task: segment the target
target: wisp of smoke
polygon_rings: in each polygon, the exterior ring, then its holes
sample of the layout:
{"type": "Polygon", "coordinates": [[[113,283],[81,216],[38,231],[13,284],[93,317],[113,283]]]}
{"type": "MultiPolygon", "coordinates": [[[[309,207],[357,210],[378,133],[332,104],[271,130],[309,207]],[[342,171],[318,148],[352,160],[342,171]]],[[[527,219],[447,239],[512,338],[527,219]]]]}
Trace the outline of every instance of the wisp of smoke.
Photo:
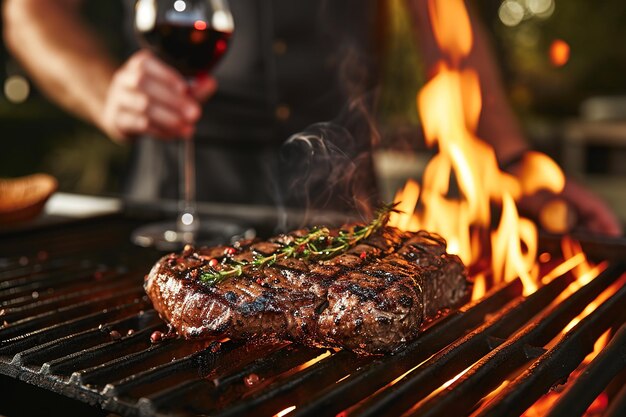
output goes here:
{"type": "Polygon", "coordinates": [[[334,122],[323,122],[312,125],[303,132],[291,136],[284,144],[281,150],[281,176],[282,201],[285,206],[309,209],[346,212],[368,217],[378,196],[371,157],[369,141],[356,141],[346,127],[334,122]]]}

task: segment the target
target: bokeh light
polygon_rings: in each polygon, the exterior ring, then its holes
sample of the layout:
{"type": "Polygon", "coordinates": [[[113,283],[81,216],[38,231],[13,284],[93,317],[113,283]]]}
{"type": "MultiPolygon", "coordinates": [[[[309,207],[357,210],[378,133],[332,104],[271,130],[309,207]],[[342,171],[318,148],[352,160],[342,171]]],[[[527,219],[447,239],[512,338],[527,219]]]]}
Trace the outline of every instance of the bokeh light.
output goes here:
{"type": "Polygon", "coordinates": [[[526,0],[526,5],[529,11],[533,14],[537,15],[541,15],[547,12],[554,7],[554,0],[526,0]]]}
{"type": "Polygon", "coordinates": [[[173,6],[175,10],[179,12],[183,12],[186,8],[186,4],[184,0],[178,0],[176,1],[175,1],[173,6]]]}
{"type": "Polygon", "coordinates": [[[21,103],[27,100],[30,93],[30,85],[27,79],[20,75],[14,75],[7,78],[4,83],[4,93],[6,97],[10,102],[15,103],[21,103]]]}
{"type": "Polygon", "coordinates": [[[498,12],[499,17],[503,24],[510,27],[516,26],[521,23],[525,16],[525,10],[523,6],[518,1],[512,0],[505,0],[501,5],[498,12]]]}
{"type": "Polygon", "coordinates": [[[567,64],[570,58],[570,45],[565,41],[561,39],[556,39],[551,43],[549,51],[550,60],[552,64],[556,67],[561,67],[567,64]]]}
{"type": "Polygon", "coordinates": [[[207,25],[205,21],[200,20],[196,20],[193,25],[196,30],[201,31],[205,30],[207,29],[207,25]]]}
{"type": "Polygon", "coordinates": [[[554,12],[556,7],[555,0],[504,0],[501,4],[498,12],[501,22],[505,25],[511,27],[517,26],[522,22],[534,18],[538,18],[545,19],[551,16],[554,12]]]}

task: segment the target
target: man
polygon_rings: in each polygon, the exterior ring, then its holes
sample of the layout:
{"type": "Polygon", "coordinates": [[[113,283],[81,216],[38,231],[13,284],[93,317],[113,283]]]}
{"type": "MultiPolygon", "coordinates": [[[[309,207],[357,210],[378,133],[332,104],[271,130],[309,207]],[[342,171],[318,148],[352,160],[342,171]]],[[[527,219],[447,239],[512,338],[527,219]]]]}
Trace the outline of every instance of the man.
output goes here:
{"type": "MultiPolygon", "coordinates": [[[[230,49],[214,75],[198,79],[188,86],[179,73],[145,50],[135,51],[121,66],[116,63],[80,18],[80,0],[4,0],[5,42],[42,90],[60,105],[97,126],[114,140],[133,143],[135,149],[134,170],[129,182],[129,192],[136,197],[175,197],[176,169],[171,169],[176,163],[172,140],[198,134],[199,198],[214,201],[271,203],[275,200],[271,185],[278,175],[280,142],[314,122],[333,119],[348,104],[373,86],[376,79],[376,42],[373,36],[384,1],[298,2],[283,0],[263,1],[231,0],[236,27],[230,49]],[[157,138],[161,142],[144,139],[145,134],[157,138]]],[[[485,34],[474,18],[475,46],[468,60],[478,71],[485,99],[478,135],[493,145],[499,162],[515,161],[528,145],[506,101],[485,34]]],[[[605,204],[580,186],[568,181],[563,195],[586,221],[585,226],[592,231],[613,234],[621,234],[620,224],[605,204]]],[[[439,52],[430,29],[428,0],[407,0],[415,20],[418,39],[427,64],[433,64],[439,52]]],[[[355,159],[367,148],[356,146],[354,153],[355,159]]],[[[131,11],[134,1],[126,0],[125,4],[131,11]]],[[[361,164],[367,170],[371,163],[361,164]]]]}
{"type": "MultiPolygon", "coordinates": [[[[69,111],[93,123],[115,141],[131,143],[135,151],[127,191],[134,198],[150,199],[177,196],[178,157],[175,140],[190,137],[195,130],[198,156],[198,199],[222,202],[273,204],[290,184],[275,184],[280,178],[279,147],[288,137],[314,123],[334,119],[355,92],[348,92],[340,76],[362,62],[368,19],[374,12],[359,1],[344,2],[340,5],[328,4],[321,9],[318,2],[306,2],[237,0],[230,2],[236,25],[229,50],[212,75],[194,80],[189,87],[181,75],[146,50],[137,50],[136,39],[129,35],[128,43],[136,49],[120,66],[101,44],[98,36],[80,19],[81,0],[56,0],[43,2],[27,1],[4,2],[5,32],[6,43],[44,93],[69,111]],[[354,61],[347,65],[344,57],[351,53],[354,61]]],[[[135,1],[126,0],[129,32],[132,36],[132,13],[135,1]]],[[[360,92],[371,87],[372,81],[364,80],[360,92]]]]}

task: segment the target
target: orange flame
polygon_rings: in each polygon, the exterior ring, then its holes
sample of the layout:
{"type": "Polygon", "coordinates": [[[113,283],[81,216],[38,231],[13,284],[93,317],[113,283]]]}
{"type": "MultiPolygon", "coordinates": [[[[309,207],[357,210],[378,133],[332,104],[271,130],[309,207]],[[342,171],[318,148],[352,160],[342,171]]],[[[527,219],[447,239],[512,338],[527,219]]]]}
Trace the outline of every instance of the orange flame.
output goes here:
{"type": "Polygon", "coordinates": [[[290,413],[297,408],[295,407],[297,406],[291,406],[286,408],[274,415],[274,417],[282,417],[290,413]]]}
{"type": "Polygon", "coordinates": [[[473,36],[470,20],[462,0],[449,0],[443,1],[433,0],[429,0],[429,11],[434,33],[440,47],[449,53],[451,57],[457,61],[468,55],[471,50],[473,42],[473,36]]]}
{"type": "Polygon", "coordinates": [[[506,193],[503,198],[503,209],[500,224],[497,230],[492,233],[492,264],[495,281],[510,281],[519,276],[524,286],[524,293],[528,294],[536,291],[538,269],[535,262],[537,254],[537,231],[534,223],[527,219],[518,217],[517,210],[513,198],[506,193]],[[526,246],[526,250],[522,250],[522,245],[526,246]]]}
{"type": "MultiPolygon", "coordinates": [[[[607,263],[605,262],[595,265],[591,264],[584,256],[584,260],[571,271],[577,279],[580,285],[585,285],[598,275],[602,270],[606,268],[607,263]]],[[[566,259],[572,258],[576,256],[585,255],[579,242],[578,242],[567,236],[562,239],[561,245],[563,256],[566,259]]]]}
{"type": "Polygon", "coordinates": [[[480,299],[484,297],[487,291],[487,281],[485,276],[483,273],[479,273],[474,276],[474,282],[471,299],[476,300],[480,299]]]}
{"type": "MultiPolygon", "coordinates": [[[[583,261],[579,263],[572,269],[572,273],[577,279],[568,287],[567,291],[573,292],[592,281],[595,277],[607,267],[608,263],[605,261],[597,265],[588,262],[580,244],[569,237],[565,237],[562,241],[562,251],[565,258],[571,258],[583,256],[583,261]]],[[[563,329],[562,333],[565,334],[570,330],[584,318],[592,312],[616,291],[613,286],[604,292],[585,308],[581,314],[575,318],[563,329]]],[[[602,349],[607,341],[606,337],[599,339],[602,349]]],[[[599,346],[596,343],[596,348],[599,346]]],[[[597,349],[596,355],[599,351],[597,349]]]]}
{"type": "MultiPolygon", "coordinates": [[[[445,58],[435,65],[435,74],[418,94],[417,103],[423,126],[426,144],[431,147],[438,146],[438,152],[429,162],[424,171],[422,185],[409,179],[404,188],[396,193],[395,201],[399,201],[402,213],[391,216],[390,224],[403,230],[415,231],[421,229],[440,234],[446,239],[448,252],[458,255],[466,265],[473,265],[479,260],[491,259],[491,274],[480,273],[475,276],[473,299],[482,297],[488,289],[487,276],[491,277],[491,285],[520,278],[524,285],[524,294],[534,293],[540,283],[538,258],[537,227],[532,221],[519,216],[515,201],[541,190],[560,193],[565,185],[565,177],[557,164],[547,156],[538,152],[528,152],[523,158],[519,174],[515,177],[499,170],[494,149],[475,135],[482,108],[482,96],[479,76],[473,69],[462,66],[462,62],[470,53],[473,47],[473,36],[470,19],[463,0],[428,0],[429,11],[435,38],[445,58]],[[498,228],[485,235],[495,216],[491,210],[493,205],[501,207],[498,228]]],[[[560,269],[555,268],[553,272],[584,268],[584,262],[569,242],[568,249],[564,250],[564,259],[576,258],[560,269]]],[[[556,209],[545,213],[548,222],[566,224],[567,210],[556,209]]],[[[589,276],[599,273],[597,269],[586,266],[589,276]]]]}
{"type": "Polygon", "coordinates": [[[538,152],[530,151],[524,155],[521,172],[518,176],[522,189],[522,193],[526,195],[531,195],[543,189],[556,193],[561,192],[565,185],[565,177],[559,166],[550,158],[546,155],[538,152]]]}
{"type": "MultiPolygon", "coordinates": [[[[476,71],[462,64],[473,48],[473,36],[470,19],[463,0],[428,0],[429,11],[435,38],[445,58],[436,64],[434,75],[417,96],[417,103],[423,126],[426,144],[431,147],[438,146],[438,152],[428,163],[424,172],[422,185],[410,179],[395,198],[402,213],[394,213],[390,218],[390,224],[401,229],[413,231],[422,229],[437,233],[446,239],[448,252],[457,254],[467,266],[478,265],[478,260],[490,260],[490,269],[474,273],[473,300],[483,297],[491,285],[520,278],[526,295],[536,291],[538,286],[570,271],[578,279],[560,295],[564,298],[590,281],[605,268],[606,264],[592,265],[587,259],[579,244],[571,239],[564,239],[562,245],[564,262],[540,278],[539,262],[548,263],[552,257],[538,254],[538,233],[536,225],[530,220],[519,216],[516,201],[544,189],[559,194],[565,186],[565,178],[559,166],[546,155],[536,152],[527,152],[521,163],[521,169],[516,177],[499,170],[494,149],[475,135],[482,108],[482,97],[480,80],[476,71]],[[499,224],[495,230],[489,229],[496,218],[499,224]],[[497,214],[491,211],[493,205],[501,208],[497,214]]],[[[567,210],[557,204],[545,215],[546,221],[567,226],[567,210]]],[[[607,295],[603,294],[589,306],[562,331],[565,332],[599,305],[607,295]]],[[[596,344],[596,354],[606,343],[608,336],[604,335],[596,344]]],[[[444,385],[444,389],[462,375],[464,371],[444,385]]],[[[506,386],[506,380],[495,392],[506,386]]]]}

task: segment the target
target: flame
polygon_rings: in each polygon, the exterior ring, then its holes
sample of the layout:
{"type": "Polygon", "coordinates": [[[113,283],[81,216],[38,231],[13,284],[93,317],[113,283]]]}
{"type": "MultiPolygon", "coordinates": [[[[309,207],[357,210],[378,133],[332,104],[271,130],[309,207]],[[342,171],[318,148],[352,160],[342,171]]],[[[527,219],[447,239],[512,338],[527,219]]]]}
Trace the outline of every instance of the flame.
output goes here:
{"type": "MultiPolygon", "coordinates": [[[[587,260],[580,243],[568,237],[562,239],[561,245],[564,258],[572,259],[582,255],[583,260],[576,265],[572,270],[572,274],[576,277],[576,281],[572,282],[568,287],[564,293],[573,292],[592,281],[594,278],[608,266],[608,262],[605,261],[595,265],[587,260]]],[[[563,329],[562,333],[565,334],[577,324],[585,317],[590,314],[600,305],[614,293],[616,293],[615,284],[599,296],[591,303],[575,318],[563,329]]]]}
{"type": "MultiPolygon", "coordinates": [[[[538,254],[538,232],[536,224],[529,219],[520,216],[516,201],[544,190],[557,194],[565,187],[565,177],[557,164],[547,156],[538,152],[526,152],[516,176],[500,171],[494,149],[475,135],[482,110],[482,94],[479,75],[463,61],[473,49],[473,36],[470,19],[463,0],[428,0],[430,18],[435,38],[444,57],[434,67],[433,76],[417,95],[417,102],[427,146],[438,148],[438,152],[426,166],[421,185],[411,179],[395,196],[400,212],[390,216],[390,224],[403,230],[416,231],[422,229],[439,234],[446,239],[448,252],[458,255],[474,274],[473,300],[483,297],[492,285],[520,278],[526,295],[533,293],[541,285],[570,272],[577,278],[554,302],[569,296],[598,275],[608,264],[595,265],[588,261],[579,243],[569,238],[562,239],[563,261],[542,277],[540,273],[540,263],[552,262],[551,254],[538,254]],[[491,268],[479,268],[487,261],[491,268]]],[[[543,220],[567,231],[569,210],[558,201],[543,213],[543,220]]],[[[564,334],[612,294],[608,291],[602,294],[562,330],[564,334]]],[[[554,398],[546,396],[546,402],[531,408],[525,415],[539,415],[553,404],[554,398]]],[[[452,384],[465,373],[466,369],[412,408],[416,410],[426,400],[452,384]]],[[[595,354],[607,344],[607,333],[596,341],[595,354]]],[[[506,380],[494,393],[507,386],[506,380]]]]}
{"type": "MultiPolygon", "coordinates": [[[[592,313],[599,306],[611,296],[616,290],[611,289],[610,291],[605,291],[591,303],[587,305],[585,309],[576,317],[570,321],[566,327],[562,330],[562,334],[566,334],[568,332],[573,328],[584,318],[592,313]]],[[[580,282],[581,281],[575,281],[573,286],[578,287],[580,282]]]]}
{"type": "MultiPolygon", "coordinates": [[[[523,417],[545,416],[559,398],[560,394],[582,374],[586,368],[610,341],[612,328],[609,328],[595,341],[593,351],[586,356],[579,365],[570,375],[564,385],[558,386],[541,397],[524,413],[523,417]]],[[[586,283],[590,281],[607,267],[606,261],[595,266],[587,260],[579,243],[569,238],[565,238],[562,242],[562,250],[565,256],[570,256],[569,261],[577,259],[576,263],[570,263],[569,268],[577,280],[573,282],[568,287],[555,301],[557,303],[577,290],[586,283]]],[[[571,330],[575,326],[585,317],[592,313],[600,305],[619,290],[626,282],[626,275],[624,275],[600,294],[576,317],[569,322],[561,332],[561,337],[571,330]]],[[[608,408],[608,397],[606,392],[602,392],[587,409],[586,416],[599,415],[608,408]]],[[[560,337],[557,337],[546,346],[547,348],[557,343],[560,337]]],[[[566,261],[557,268],[561,267],[567,263],[566,261]]]]}
{"type": "Polygon", "coordinates": [[[470,370],[473,365],[466,368],[458,374],[444,383],[439,387],[433,391],[427,396],[415,404],[404,414],[413,414],[417,410],[424,404],[437,395],[443,391],[447,389],[470,370]]]}
{"type": "Polygon", "coordinates": [[[604,269],[606,266],[606,262],[602,263],[598,265],[594,265],[587,260],[580,243],[569,237],[565,236],[562,240],[561,247],[564,259],[567,259],[582,255],[584,257],[584,261],[577,265],[572,272],[581,285],[585,285],[599,274],[598,268],[604,269]]]}
{"type": "Polygon", "coordinates": [[[286,408],[274,415],[274,417],[282,417],[290,413],[297,408],[295,407],[297,406],[291,406],[286,408]]]}
{"type": "Polygon", "coordinates": [[[585,253],[579,253],[569,258],[565,261],[560,264],[542,277],[541,282],[544,284],[546,284],[558,277],[563,275],[576,267],[580,264],[586,261],[585,253]]]}
{"type": "Polygon", "coordinates": [[[524,293],[529,294],[537,290],[536,279],[538,269],[534,268],[537,251],[537,231],[533,223],[527,219],[519,218],[513,198],[509,195],[505,195],[503,199],[503,210],[499,228],[492,233],[493,260],[492,264],[494,277],[498,282],[512,280],[519,276],[524,286],[524,293]],[[526,244],[527,250],[523,251],[522,244],[526,244]]]}
{"type": "Polygon", "coordinates": [[[606,347],[610,340],[611,336],[611,329],[609,329],[599,337],[594,344],[594,350],[587,356],[583,362],[588,364],[606,347]]]}
{"type": "Polygon", "coordinates": [[[288,374],[296,373],[308,368],[328,357],[332,354],[330,350],[327,350],[315,358],[311,359],[304,363],[294,368],[287,373],[288,374]]]}
{"type": "MultiPolygon", "coordinates": [[[[542,397],[532,406],[523,413],[521,417],[543,417],[547,415],[559,398],[562,388],[560,389],[550,391],[542,397]]],[[[585,417],[599,416],[603,415],[607,408],[609,403],[608,396],[604,391],[595,399],[583,415],[585,417]]]]}
{"type": "MultiPolygon", "coordinates": [[[[462,0],[429,0],[429,13],[435,38],[444,57],[435,66],[434,75],[417,95],[417,105],[422,120],[426,144],[431,147],[438,146],[438,152],[427,164],[421,185],[411,179],[394,197],[403,213],[394,213],[389,224],[403,230],[416,231],[422,229],[439,234],[447,240],[447,252],[458,255],[467,266],[474,266],[480,260],[490,260],[491,273],[479,273],[474,278],[474,299],[482,297],[491,286],[518,278],[523,281],[525,295],[534,292],[542,281],[539,273],[537,228],[534,222],[520,216],[516,204],[522,197],[532,195],[542,190],[560,194],[565,184],[565,177],[557,164],[547,156],[538,152],[526,152],[517,177],[499,170],[494,149],[475,135],[482,108],[482,96],[479,75],[462,61],[472,52],[474,38],[468,13],[462,0]],[[498,224],[497,229],[489,231],[495,219],[498,224]],[[499,207],[498,212],[492,212],[492,207],[499,207]]],[[[560,269],[554,268],[553,273],[585,268],[584,261],[570,242],[564,252],[566,265],[560,269]]],[[[568,210],[557,204],[543,214],[547,222],[564,229],[567,221],[568,210]]]]}
{"type": "Polygon", "coordinates": [[[487,290],[487,282],[486,277],[483,273],[479,273],[474,276],[474,284],[472,290],[472,295],[471,299],[476,300],[480,299],[486,294],[487,290]]]}
{"type": "MultiPolygon", "coordinates": [[[[549,391],[540,398],[522,414],[522,417],[538,417],[547,415],[549,411],[556,403],[560,397],[561,393],[570,385],[574,383],[579,376],[583,373],[586,368],[607,344],[610,341],[611,329],[609,329],[599,337],[594,344],[594,350],[586,356],[577,369],[574,370],[568,378],[565,384],[560,385],[549,391]]],[[[608,408],[608,396],[606,392],[602,392],[598,396],[587,409],[584,416],[602,415],[604,411],[608,408]]]]}
{"type": "Polygon", "coordinates": [[[573,226],[575,220],[574,215],[568,203],[563,199],[559,198],[555,198],[544,205],[541,209],[539,216],[539,220],[543,228],[547,231],[554,234],[563,234],[568,232],[573,226]]]}
{"type": "Polygon", "coordinates": [[[520,174],[518,175],[523,194],[530,195],[542,189],[545,189],[557,193],[563,190],[565,183],[565,177],[559,166],[550,158],[546,155],[535,151],[529,151],[525,153],[520,174]]]}

